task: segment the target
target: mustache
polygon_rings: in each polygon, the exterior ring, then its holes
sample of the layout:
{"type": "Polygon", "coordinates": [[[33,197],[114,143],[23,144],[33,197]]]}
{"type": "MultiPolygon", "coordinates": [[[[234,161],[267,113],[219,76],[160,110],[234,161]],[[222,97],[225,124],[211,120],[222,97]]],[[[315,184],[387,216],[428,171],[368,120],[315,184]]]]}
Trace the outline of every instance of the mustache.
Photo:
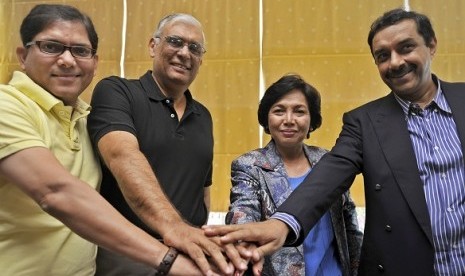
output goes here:
{"type": "Polygon", "coordinates": [[[400,77],[416,69],[416,66],[414,65],[405,65],[396,70],[389,70],[386,75],[389,78],[395,78],[400,77]]]}

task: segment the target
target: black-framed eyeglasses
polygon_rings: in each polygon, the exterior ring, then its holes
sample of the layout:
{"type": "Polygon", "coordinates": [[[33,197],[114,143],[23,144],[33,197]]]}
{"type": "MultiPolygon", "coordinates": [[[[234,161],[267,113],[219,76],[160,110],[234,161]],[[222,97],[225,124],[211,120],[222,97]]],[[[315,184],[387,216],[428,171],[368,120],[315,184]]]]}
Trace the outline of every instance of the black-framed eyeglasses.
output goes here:
{"type": "Polygon", "coordinates": [[[68,46],[58,42],[52,41],[41,40],[37,40],[26,43],[25,47],[29,47],[33,45],[37,45],[40,51],[49,55],[58,56],[62,54],[67,50],[69,50],[72,56],[76,58],[83,59],[88,59],[92,58],[95,54],[97,50],[84,46],[77,46],[79,45],[68,46]]]}
{"type": "MultiPolygon", "coordinates": [[[[193,54],[197,56],[202,56],[206,51],[204,47],[200,44],[195,42],[186,42],[183,38],[176,36],[165,36],[164,38],[167,43],[172,47],[175,49],[180,49],[186,45],[187,45],[189,51],[193,54]]],[[[158,36],[156,36],[156,38],[161,38],[158,36]]]]}

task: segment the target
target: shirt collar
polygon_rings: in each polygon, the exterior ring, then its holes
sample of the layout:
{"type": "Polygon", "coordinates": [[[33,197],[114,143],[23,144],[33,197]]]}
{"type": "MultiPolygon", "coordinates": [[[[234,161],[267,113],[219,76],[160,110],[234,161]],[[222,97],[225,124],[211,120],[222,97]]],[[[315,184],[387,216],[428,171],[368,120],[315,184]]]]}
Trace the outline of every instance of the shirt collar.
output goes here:
{"type": "MultiPolygon", "coordinates": [[[[148,69],[147,73],[142,76],[140,80],[141,80],[142,86],[144,90],[147,94],[150,99],[157,101],[165,101],[169,98],[164,95],[158,85],[155,81],[152,75],[152,71],[148,69]]],[[[186,110],[190,109],[191,108],[195,113],[199,113],[193,99],[191,92],[190,92],[188,88],[184,93],[186,97],[187,102],[187,106],[186,110]]]]}
{"type": "MultiPolygon", "coordinates": [[[[439,109],[444,111],[448,113],[452,113],[452,112],[448,104],[441,87],[441,83],[437,80],[436,82],[438,89],[437,87],[437,92],[431,103],[427,106],[435,105],[439,109]]],[[[394,94],[396,100],[397,100],[401,107],[405,115],[407,116],[411,113],[418,109],[415,104],[407,100],[405,100],[401,98],[395,93],[394,94]]]]}
{"type": "MultiPolygon", "coordinates": [[[[13,76],[9,83],[9,84],[13,86],[35,102],[45,110],[50,111],[56,106],[65,106],[64,103],[49,92],[36,83],[28,76],[24,72],[18,71],[14,71],[13,76]]],[[[87,113],[91,110],[90,105],[78,97],[75,107],[66,107],[72,110],[76,110],[81,113],[87,113]]]]}

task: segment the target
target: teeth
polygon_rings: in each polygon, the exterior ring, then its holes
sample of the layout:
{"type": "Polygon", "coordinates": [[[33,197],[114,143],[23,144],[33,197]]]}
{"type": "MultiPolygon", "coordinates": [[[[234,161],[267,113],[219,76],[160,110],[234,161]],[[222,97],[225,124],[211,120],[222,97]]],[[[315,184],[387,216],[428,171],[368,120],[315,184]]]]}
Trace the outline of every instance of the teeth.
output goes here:
{"type": "Polygon", "coordinates": [[[178,64],[177,67],[187,70],[187,67],[180,64],[178,64]]]}

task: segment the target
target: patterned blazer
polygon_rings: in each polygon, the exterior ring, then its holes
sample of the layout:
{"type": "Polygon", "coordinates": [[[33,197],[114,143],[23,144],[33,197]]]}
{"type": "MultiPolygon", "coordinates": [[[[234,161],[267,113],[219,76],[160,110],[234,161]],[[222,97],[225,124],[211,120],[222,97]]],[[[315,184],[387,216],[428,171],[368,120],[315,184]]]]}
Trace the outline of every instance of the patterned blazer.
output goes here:
{"type": "MultiPolygon", "coordinates": [[[[278,154],[273,139],[269,144],[263,148],[254,150],[239,157],[232,162],[231,175],[232,186],[230,194],[230,202],[229,211],[226,216],[226,224],[240,224],[267,220],[290,194],[291,190],[284,164],[278,154]]],[[[344,275],[356,275],[358,265],[363,234],[359,230],[355,205],[347,192],[329,208],[336,241],[338,256],[344,275]]],[[[265,263],[262,275],[305,275],[303,246],[297,247],[284,247],[272,255],[265,258],[265,263]]],[[[319,147],[305,145],[305,153],[312,167],[327,151],[319,147]]]]}

